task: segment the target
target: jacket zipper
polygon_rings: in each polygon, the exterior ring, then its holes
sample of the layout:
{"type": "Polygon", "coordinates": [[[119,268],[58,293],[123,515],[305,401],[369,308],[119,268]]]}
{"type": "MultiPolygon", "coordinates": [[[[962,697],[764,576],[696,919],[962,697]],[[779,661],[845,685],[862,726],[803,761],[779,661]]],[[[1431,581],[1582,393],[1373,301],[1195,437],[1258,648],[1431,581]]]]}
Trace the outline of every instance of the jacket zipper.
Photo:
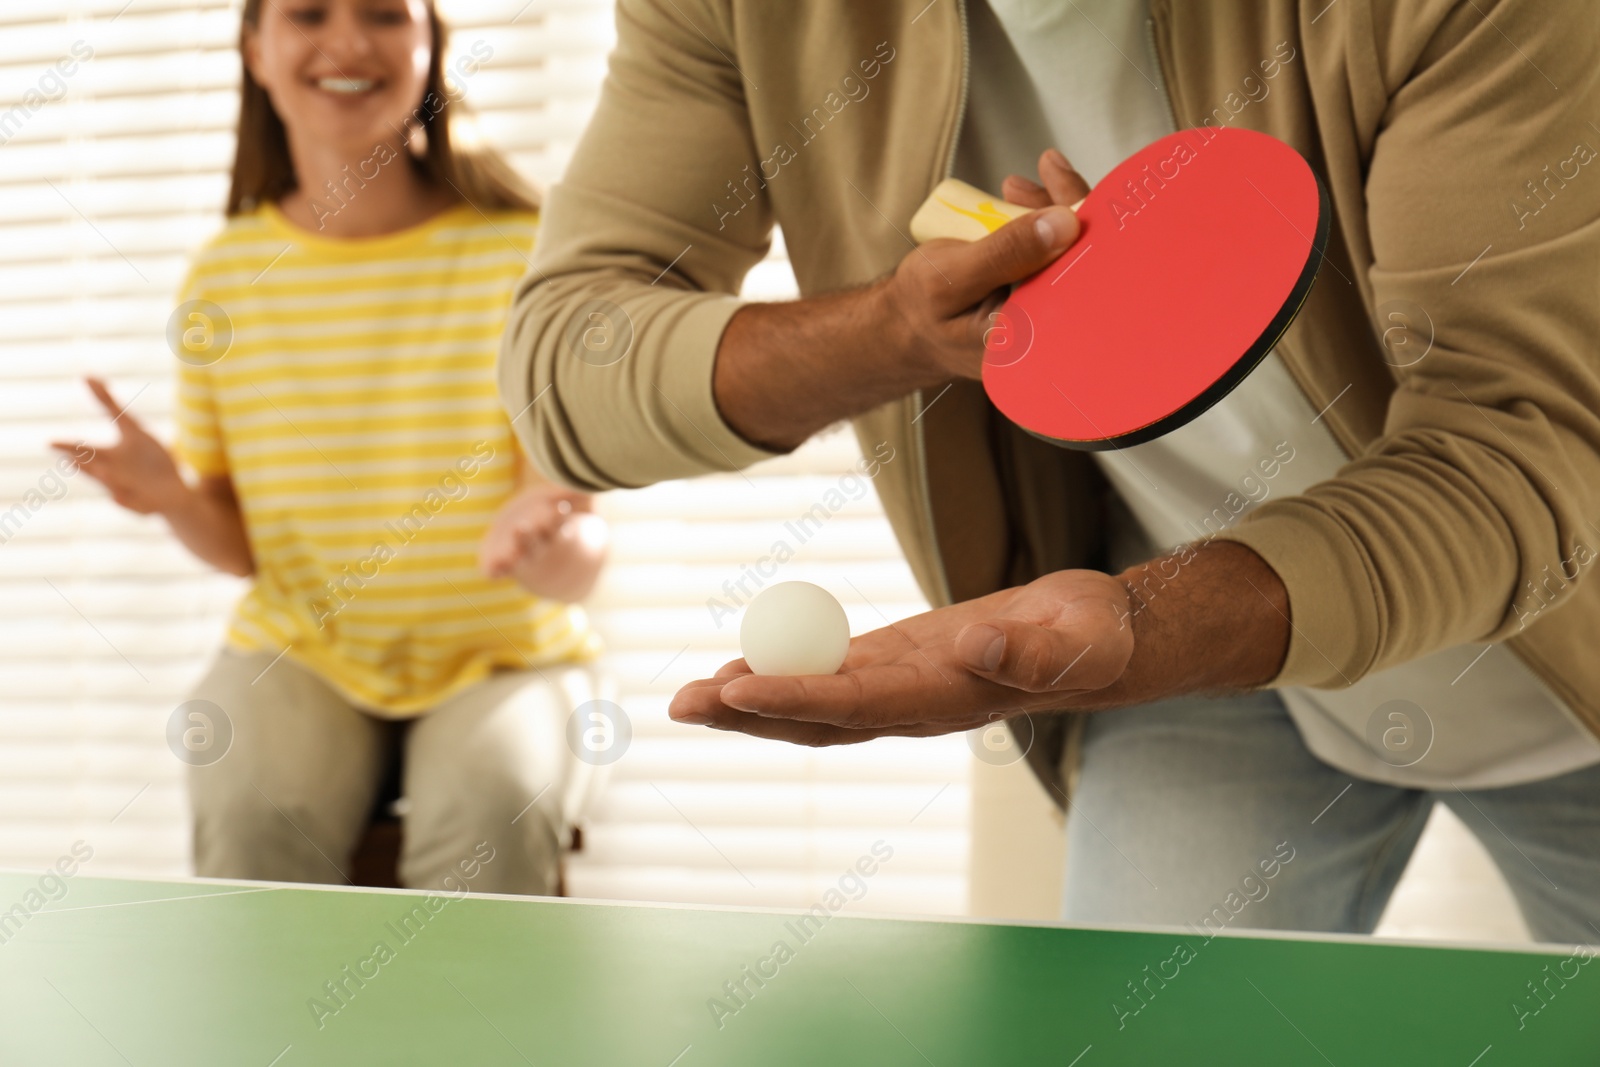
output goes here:
{"type": "Polygon", "coordinates": [[[1151,57],[1154,65],[1157,87],[1161,95],[1174,132],[1180,128],[1176,113],[1166,81],[1156,38],[1155,18],[1153,14],[1146,19],[1147,39],[1151,57]]]}
{"type": "MultiPolygon", "coordinates": [[[[911,407],[921,407],[923,390],[918,389],[907,398],[910,406],[903,405],[903,414],[909,421],[910,434],[914,442],[920,488],[922,519],[930,545],[934,572],[939,584],[938,592],[945,603],[952,601],[951,588],[940,548],[931,501],[931,487],[926,454],[926,443],[922,421],[911,414],[911,407]]],[[[965,0],[955,0],[959,18],[962,50],[960,74],[960,91],[950,147],[943,168],[943,177],[949,177],[953,169],[968,99],[970,71],[970,49],[968,23],[965,0]]]]}
{"type": "Polygon", "coordinates": [[[953,168],[969,93],[970,61],[970,47],[968,21],[965,4],[965,0],[955,0],[959,16],[962,51],[960,91],[954,131],[944,168],[944,177],[950,177],[953,168]]]}

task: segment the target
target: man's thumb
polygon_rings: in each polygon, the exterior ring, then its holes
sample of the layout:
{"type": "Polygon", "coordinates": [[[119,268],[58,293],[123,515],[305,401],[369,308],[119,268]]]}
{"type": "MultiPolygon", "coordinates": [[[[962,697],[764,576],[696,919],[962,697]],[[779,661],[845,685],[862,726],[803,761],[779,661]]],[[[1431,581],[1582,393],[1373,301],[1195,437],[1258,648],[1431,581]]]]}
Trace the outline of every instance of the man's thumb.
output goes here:
{"type": "Polygon", "coordinates": [[[995,276],[1008,283],[1022,280],[1046,266],[1059,256],[1077,239],[1080,229],[1077,217],[1071,209],[1059,205],[1040,210],[1009,223],[984,239],[992,248],[990,266],[995,276]]]}
{"type": "Polygon", "coordinates": [[[1091,647],[1048,628],[1016,620],[997,619],[967,627],[956,638],[957,653],[968,668],[1001,684],[1031,692],[1046,692],[1063,685],[1067,688],[1096,688],[1093,684],[1070,684],[1071,669],[1091,647]]]}

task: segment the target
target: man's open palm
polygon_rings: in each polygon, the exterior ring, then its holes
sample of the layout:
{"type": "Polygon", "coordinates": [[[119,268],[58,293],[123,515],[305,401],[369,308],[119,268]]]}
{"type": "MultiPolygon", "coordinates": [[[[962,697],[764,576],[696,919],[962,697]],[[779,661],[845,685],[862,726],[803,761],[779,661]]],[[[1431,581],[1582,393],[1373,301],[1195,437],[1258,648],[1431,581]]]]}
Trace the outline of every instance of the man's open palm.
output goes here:
{"type": "Polygon", "coordinates": [[[1022,586],[908,618],[852,639],[843,667],[834,676],[755,676],[742,658],[726,665],[712,678],[692,682],[677,693],[669,709],[674,719],[809,745],[854,743],[885,735],[928,736],[969,729],[1029,711],[1068,708],[1120,678],[1133,652],[1127,589],[1119,579],[1093,570],[1055,572],[1022,586]]]}

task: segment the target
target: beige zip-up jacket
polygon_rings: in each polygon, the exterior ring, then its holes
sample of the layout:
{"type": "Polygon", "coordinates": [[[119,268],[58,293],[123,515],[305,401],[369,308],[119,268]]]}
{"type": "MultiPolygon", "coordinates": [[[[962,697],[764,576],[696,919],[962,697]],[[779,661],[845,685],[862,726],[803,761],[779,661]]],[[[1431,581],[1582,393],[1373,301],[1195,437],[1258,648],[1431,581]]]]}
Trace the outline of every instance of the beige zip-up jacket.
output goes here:
{"type": "MultiPolygon", "coordinates": [[[[1223,535],[1257,550],[1287,585],[1294,631],[1277,685],[1340,687],[1374,671],[1459,643],[1504,641],[1599,734],[1600,712],[1600,492],[1600,4],[1523,0],[1151,0],[1150,31],[1177,127],[1225,123],[1266,131],[1299,149],[1327,183],[1335,216],[1326,261],[1301,313],[1276,350],[1352,461],[1301,496],[1266,501],[1223,535]]],[[[501,358],[501,390],[522,441],[549,475],[584,490],[630,487],[741,467],[775,454],[741,439],[720,417],[711,389],[715,351],[745,273],[764,256],[777,223],[804,295],[861,285],[890,272],[908,251],[908,219],[951,166],[970,77],[961,0],[773,3],[768,0],[618,0],[618,41],[597,110],[562,181],[550,191],[533,269],[519,288],[501,358]],[[614,329],[612,355],[580,357],[579,332],[614,329]]],[[[1103,564],[1106,486],[1089,456],[1045,445],[996,416],[976,383],[960,381],[943,396],[913,394],[853,420],[865,452],[892,446],[875,486],[923,593],[937,607],[1065,568],[1103,564]]],[[[1057,768],[1067,715],[1035,715],[1030,762],[1060,803],[1057,768]]]]}

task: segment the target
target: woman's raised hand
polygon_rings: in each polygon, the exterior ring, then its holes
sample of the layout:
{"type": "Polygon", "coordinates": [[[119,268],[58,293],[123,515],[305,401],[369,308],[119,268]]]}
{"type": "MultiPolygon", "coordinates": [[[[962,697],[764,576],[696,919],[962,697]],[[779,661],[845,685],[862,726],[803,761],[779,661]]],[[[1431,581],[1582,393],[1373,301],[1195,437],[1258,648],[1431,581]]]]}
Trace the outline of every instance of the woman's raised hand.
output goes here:
{"type": "Polygon", "coordinates": [[[163,513],[186,496],[189,490],[168,450],[147,431],[131,413],[117,404],[103,380],[96,377],[86,377],[87,386],[118,427],[119,439],[113,444],[85,449],[81,442],[51,441],[51,447],[68,455],[77,467],[103,485],[117,504],[140,514],[163,513]]]}

